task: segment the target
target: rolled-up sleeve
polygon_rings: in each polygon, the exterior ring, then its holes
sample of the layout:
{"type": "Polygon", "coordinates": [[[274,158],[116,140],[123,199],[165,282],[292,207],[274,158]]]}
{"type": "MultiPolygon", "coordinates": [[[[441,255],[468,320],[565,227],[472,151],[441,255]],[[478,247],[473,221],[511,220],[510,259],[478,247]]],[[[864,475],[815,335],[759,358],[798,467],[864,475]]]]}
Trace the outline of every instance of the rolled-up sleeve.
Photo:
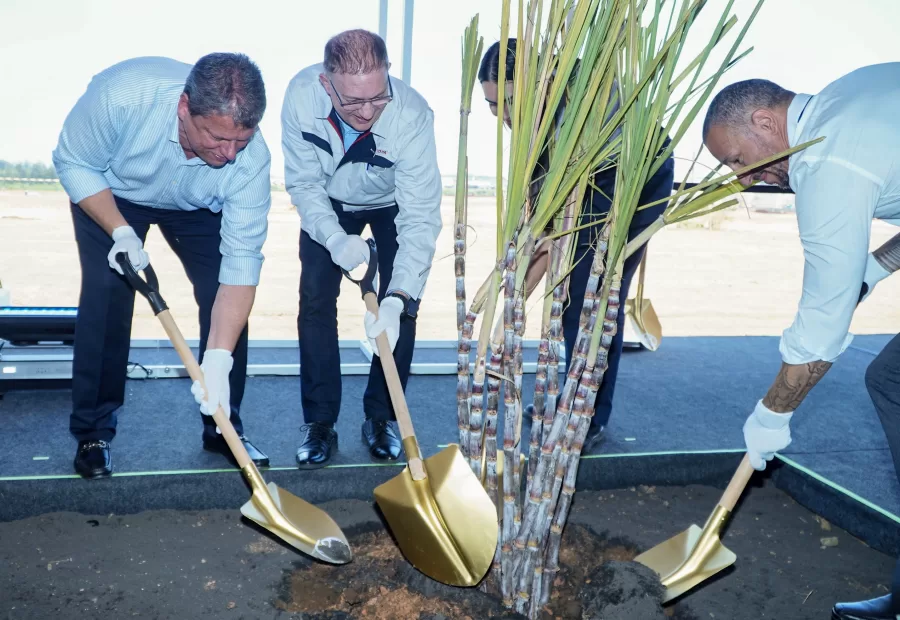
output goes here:
{"type": "Polygon", "coordinates": [[[333,209],[326,190],[326,179],[313,145],[303,137],[303,129],[300,117],[303,103],[303,93],[301,87],[291,84],[287,91],[282,109],[282,144],[285,163],[285,184],[292,203],[297,209],[301,219],[301,226],[314,240],[323,245],[330,236],[343,230],[333,209]]]}
{"type": "Polygon", "coordinates": [[[116,110],[110,106],[106,79],[95,77],[68,115],[61,130],[57,146],[51,157],[60,182],[73,203],[79,203],[86,198],[110,187],[104,173],[109,167],[116,144],[119,124],[116,110]]]}
{"type": "Polygon", "coordinates": [[[436,241],[442,228],[441,211],[442,187],[435,146],[433,112],[429,109],[411,129],[412,136],[405,143],[409,145],[395,165],[395,196],[399,211],[396,221],[399,247],[394,262],[389,290],[402,290],[415,299],[420,299],[429,274],[435,250],[436,241]]]}
{"type": "Polygon", "coordinates": [[[222,213],[221,238],[220,251],[222,255],[219,277],[220,284],[233,285],[258,286],[264,258],[262,248],[267,236],[268,216],[271,204],[270,154],[259,132],[253,137],[253,148],[248,147],[247,157],[242,164],[244,168],[232,178],[222,213]]]}
{"type": "Polygon", "coordinates": [[[793,324],[783,332],[780,349],[784,363],[801,364],[816,361],[834,362],[853,340],[848,330],[858,301],[866,264],[872,219],[881,189],[880,183],[846,161],[828,159],[811,166],[802,163],[803,170],[796,174],[796,207],[800,236],[805,258],[802,295],[793,324]]]}

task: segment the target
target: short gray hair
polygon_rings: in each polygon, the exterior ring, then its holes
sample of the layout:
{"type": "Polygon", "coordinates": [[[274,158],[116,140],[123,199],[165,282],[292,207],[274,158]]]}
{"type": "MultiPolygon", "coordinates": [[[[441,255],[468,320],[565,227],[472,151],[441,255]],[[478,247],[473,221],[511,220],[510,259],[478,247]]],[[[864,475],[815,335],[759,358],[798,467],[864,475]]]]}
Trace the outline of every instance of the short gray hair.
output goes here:
{"type": "Polygon", "coordinates": [[[326,43],[324,55],[324,67],[326,72],[356,75],[371,73],[378,70],[387,69],[389,64],[386,46],[384,41],[379,35],[363,29],[356,29],[342,32],[334,36],[326,43]]]}
{"type": "Polygon", "coordinates": [[[262,118],[266,107],[266,97],[263,79],[259,68],[245,54],[225,53],[212,53],[200,58],[193,67],[186,81],[184,92],[188,97],[188,108],[192,116],[210,116],[215,115],[230,116],[236,126],[246,129],[255,129],[262,118]]]}
{"type": "Polygon", "coordinates": [[[726,87],[715,96],[709,106],[703,125],[702,133],[704,142],[712,125],[719,125],[731,127],[742,127],[747,125],[754,111],[761,108],[774,109],[782,105],[788,105],[795,94],[770,81],[762,79],[751,79],[734,83],[726,87]]]}

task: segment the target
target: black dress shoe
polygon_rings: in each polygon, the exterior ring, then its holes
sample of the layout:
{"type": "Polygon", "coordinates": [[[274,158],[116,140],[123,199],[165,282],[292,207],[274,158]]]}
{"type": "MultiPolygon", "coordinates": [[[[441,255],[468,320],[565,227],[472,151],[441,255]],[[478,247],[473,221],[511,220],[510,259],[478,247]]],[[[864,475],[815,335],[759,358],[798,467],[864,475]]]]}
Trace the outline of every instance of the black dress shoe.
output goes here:
{"type": "MultiPolygon", "coordinates": [[[[212,452],[218,453],[226,456],[231,464],[236,467],[239,466],[227,443],[222,435],[218,435],[214,438],[203,437],[203,449],[212,452]]],[[[240,435],[239,437],[253,462],[257,467],[269,467],[269,457],[258,449],[247,439],[245,435],[240,435]]]]}
{"type": "Polygon", "coordinates": [[[84,440],[79,442],[74,462],[75,472],[87,479],[94,479],[107,477],[111,475],[112,469],[109,443],[103,440],[84,440]]]}
{"type": "Polygon", "coordinates": [[[325,466],[330,459],[333,451],[337,450],[338,435],[331,424],[313,422],[301,427],[301,431],[306,431],[305,437],[295,456],[300,469],[317,469],[325,466]]]}
{"type": "Polygon", "coordinates": [[[362,436],[368,447],[372,458],[379,460],[397,460],[403,447],[398,430],[391,421],[366,419],[362,426],[362,436]]]}
{"type": "Polygon", "coordinates": [[[592,450],[597,448],[602,444],[605,437],[605,426],[601,425],[591,425],[585,438],[581,452],[583,454],[590,454],[592,450]]]}
{"type": "Polygon", "coordinates": [[[838,603],[833,607],[832,614],[832,620],[894,620],[900,615],[893,609],[892,600],[892,595],[888,594],[880,597],[864,601],[851,603],[838,603]]]}

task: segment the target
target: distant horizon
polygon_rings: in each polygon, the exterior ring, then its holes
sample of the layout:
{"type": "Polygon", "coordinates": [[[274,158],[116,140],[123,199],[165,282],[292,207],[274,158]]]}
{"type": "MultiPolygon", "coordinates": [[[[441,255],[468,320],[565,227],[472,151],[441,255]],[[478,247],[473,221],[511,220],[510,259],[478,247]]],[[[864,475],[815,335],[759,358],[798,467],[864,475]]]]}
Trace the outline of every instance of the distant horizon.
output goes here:
{"type": "MultiPolygon", "coordinates": [[[[235,15],[246,14],[245,5],[234,0],[221,0],[214,12],[203,6],[172,0],[159,0],[149,14],[143,6],[106,0],[84,0],[78,3],[58,3],[49,12],[42,3],[0,3],[0,22],[7,26],[0,48],[0,74],[8,88],[0,101],[0,160],[49,164],[64,118],[85,89],[92,76],[118,61],[137,56],[160,55],[190,62],[211,51],[243,51],[259,65],[266,83],[269,104],[260,127],[272,154],[272,178],[284,178],[279,118],[287,82],[302,68],[320,61],[326,40],[341,30],[357,27],[378,31],[378,0],[337,0],[326,6],[258,0],[253,5],[256,15],[275,15],[235,34],[235,15]],[[196,25],[190,37],[159,37],[170,30],[175,13],[182,24],[196,25]],[[316,24],[298,37],[297,24],[316,24]],[[121,26],[141,22],[140,30],[121,26]]],[[[895,0],[870,0],[847,12],[841,0],[820,0],[811,12],[808,0],[767,0],[745,39],[743,49],[755,48],[722,78],[719,87],[750,77],[765,77],[797,92],[814,93],[838,77],[860,66],[900,60],[900,42],[893,29],[900,20],[900,3],[895,0]]],[[[449,13],[440,3],[415,3],[411,86],[424,96],[434,111],[439,167],[442,175],[455,175],[458,143],[461,59],[460,40],[473,15],[479,14],[479,32],[486,48],[500,37],[500,1],[457,0],[449,13]]],[[[469,173],[479,176],[496,176],[496,120],[485,105],[479,84],[475,84],[468,133],[469,173]]],[[[389,0],[387,44],[392,63],[391,77],[401,78],[403,2],[389,0]]],[[[700,127],[705,110],[701,110],[677,148],[676,177],[680,179],[701,146],[700,127]]],[[[726,0],[710,0],[695,26],[700,32],[711,27],[711,20],[722,8],[726,0]]],[[[754,3],[738,2],[735,9],[741,29],[754,3]]],[[[700,160],[704,166],[715,163],[705,151],[700,160]]],[[[516,17],[514,9],[509,31],[514,34],[516,17]]]]}

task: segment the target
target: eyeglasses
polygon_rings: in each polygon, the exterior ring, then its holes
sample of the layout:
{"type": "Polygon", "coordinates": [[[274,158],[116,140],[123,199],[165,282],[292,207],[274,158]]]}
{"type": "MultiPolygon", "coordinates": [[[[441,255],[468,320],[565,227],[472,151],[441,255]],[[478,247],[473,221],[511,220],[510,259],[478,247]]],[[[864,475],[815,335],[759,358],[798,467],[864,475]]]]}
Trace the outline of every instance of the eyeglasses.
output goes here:
{"type": "Polygon", "coordinates": [[[388,81],[389,95],[363,100],[354,100],[345,102],[341,97],[330,78],[328,78],[330,84],[342,108],[349,112],[360,110],[366,104],[370,104],[375,108],[379,108],[383,107],[393,99],[392,83],[388,75],[387,81],[388,81]]]}

